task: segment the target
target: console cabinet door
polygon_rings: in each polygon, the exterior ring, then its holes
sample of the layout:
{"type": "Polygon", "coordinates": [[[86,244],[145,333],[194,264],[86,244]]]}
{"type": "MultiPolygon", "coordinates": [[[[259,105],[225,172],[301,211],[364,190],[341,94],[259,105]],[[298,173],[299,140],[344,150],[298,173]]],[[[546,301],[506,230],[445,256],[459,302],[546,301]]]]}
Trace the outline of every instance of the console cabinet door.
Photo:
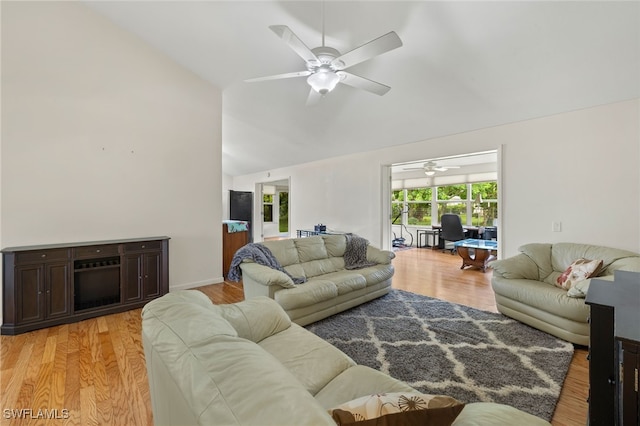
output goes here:
{"type": "Polygon", "coordinates": [[[590,382],[589,395],[589,425],[594,426],[609,426],[613,424],[615,416],[615,395],[616,371],[614,333],[614,311],[613,307],[596,304],[591,304],[590,311],[589,378],[590,382]]]}
{"type": "Polygon", "coordinates": [[[640,424],[640,396],[639,381],[640,359],[640,342],[621,341],[622,352],[620,385],[620,413],[622,420],[619,424],[626,425],[640,424]]]}
{"type": "Polygon", "coordinates": [[[161,267],[162,267],[162,252],[150,252],[142,255],[143,271],[143,299],[154,298],[160,296],[162,273],[161,267]]]}
{"type": "Polygon", "coordinates": [[[31,265],[16,266],[15,271],[16,297],[17,301],[16,312],[16,323],[20,324],[45,320],[45,315],[43,294],[44,286],[44,265],[39,264],[31,265]]]}
{"type": "Polygon", "coordinates": [[[143,270],[142,259],[139,254],[129,254],[124,257],[124,269],[123,292],[123,302],[132,302],[142,300],[142,278],[143,270]]]}
{"type": "Polygon", "coordinates": [[[45,287],[46,317],[51,318],[71,315],[71,305],[70,264],[67,262],[60,262],[58,263],[46,264],[44,269],[46,274],[45,287]]]}
{"type": "Polygon", "coordinates": [[[20,324],[52,318],[66,316],[71,314],[70,302],[71,298],[70,291],[70,285],[69,266],[68,262],[49,263],[17,266],[15,274],[17,281],[17,297],[18,301],[17,318],[17,323],[20,324]]]}

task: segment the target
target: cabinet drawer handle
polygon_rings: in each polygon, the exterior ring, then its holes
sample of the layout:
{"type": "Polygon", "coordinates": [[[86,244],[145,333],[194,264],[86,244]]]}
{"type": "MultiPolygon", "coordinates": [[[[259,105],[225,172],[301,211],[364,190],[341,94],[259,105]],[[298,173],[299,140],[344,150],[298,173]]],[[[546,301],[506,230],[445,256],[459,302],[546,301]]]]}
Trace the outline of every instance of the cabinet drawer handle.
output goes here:
{"type": "Polygon", "coordinates": [[[147,247],[144,245],[141,246],[142,250],[143,249],[147,247]]]}
{"type": "Polygon", "coordinates": [[[41,254],[41,258],[45,258],[46,256],[46,254],[41,254]]]}
{"type": "Polygon", "coordinates": [[[101,251],[102,250],[98,249],[97,248],[96,253],[100,253],[101,251]]]}

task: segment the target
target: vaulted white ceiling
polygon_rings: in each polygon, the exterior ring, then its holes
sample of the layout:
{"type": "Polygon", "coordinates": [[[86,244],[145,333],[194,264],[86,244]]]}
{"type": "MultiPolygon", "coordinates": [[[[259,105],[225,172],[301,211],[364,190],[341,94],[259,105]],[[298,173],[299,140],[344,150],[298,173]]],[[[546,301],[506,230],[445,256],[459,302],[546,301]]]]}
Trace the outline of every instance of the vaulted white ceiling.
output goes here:
{"type": "Polygon", "coordinates": [[[314,107],[305,106],[309,88],[304,77],[245,84],[247,78],[304,70],[304,61],[267,28],[271,25],[286,25],[311,48],[321,45],[322,3],[313,1],[159,1],[97,2],[85,3],[122,27],[137,34],[152,46],[223,90],[223,172],[232,175],[252,173],[329,157],[390,146],[640,97],[640,1],[568,2],[544,2],[330,1],[325,2],[325,44],[344,53],[393,29],[405,44],[401,47],[349,69],[354,73],[391,86],[391,91],[382,97],[341,84],[314,107]]]}

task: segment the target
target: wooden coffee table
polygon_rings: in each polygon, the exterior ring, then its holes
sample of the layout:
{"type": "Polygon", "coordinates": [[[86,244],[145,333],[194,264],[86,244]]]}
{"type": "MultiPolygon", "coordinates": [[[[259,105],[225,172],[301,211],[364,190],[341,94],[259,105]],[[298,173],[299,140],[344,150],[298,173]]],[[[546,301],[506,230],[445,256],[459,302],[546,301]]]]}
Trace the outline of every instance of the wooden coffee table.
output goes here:
{"type": "Polygon", "coordinates": [[[497,250],[497,241],[490,240],[470,239],[466,239],[455,242],[454,245],[463,262],[460,269],[463,269],[468,266],[479,267],[484,273],[488,263],[496,258],[492,253],[497,250]],[[475,254],[473,255],[469,252],[473,250],[475,254]]]}

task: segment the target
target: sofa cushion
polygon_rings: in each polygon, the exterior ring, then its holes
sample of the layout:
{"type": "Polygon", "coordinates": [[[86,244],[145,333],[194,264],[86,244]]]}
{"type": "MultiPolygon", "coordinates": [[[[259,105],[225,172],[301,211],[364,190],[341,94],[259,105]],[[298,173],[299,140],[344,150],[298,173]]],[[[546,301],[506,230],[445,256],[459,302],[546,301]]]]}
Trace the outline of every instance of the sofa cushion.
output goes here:
{"type": "Polygon", "coordinates": [[[394,269],[393,265],[389,264],[382,264],[369,267],[358,270],[358,273],[362,275],[365,279],[368,286],[374,285],[378,283],[392,278],[394,274],[394,269]]]}
{"type": "Polygon", "coordinates": [[[583,281],[597,275],[603,266],[603,260],[591,260],[580,258],[571,263],[567,268],[556,280],[556,286],[567,290],[580,281],[583,281]]]}
{"type": "Polygon", "coordinates": [[[260,342],[259,345],[281,362],[284,367],[295,376],[306,390],[313,395],[317,393],[336,376],[356,364],[351,358],[324,340],[293,323],[287,330],[267,338],[260,342]]]}
{"type": "Polygon", "coordinates": [[[308,306],[337,297],[338,293],[337,287],[333,282],[321,279],[315,279],[299,285],[294,288],[278,290],[274,294],[274,299],[286,310],[308,306]]]}
{"type": "Polygon", "coordinates": [[[416,390],[407,384],[379,371],[366,366],[359,365],[355,365],[335,377],[319,392],[315,396],[316,400],[327,410],[353,399],[372,394],[384,392],[412,392],[416,390]]]}
{"type": "Polygon", "coordinates": [[[293,239],[295,245],[298,252],[299,262],[302,263],[320,259],[325,259],[329,257],[326,250],[323,238],[320,236],[314,236],[305,238],[293,239]]]}
{"type": "Polygon", "coordinates": [[[343,257],[346,247],[346,239],[344,235],[323,235],[322,237],[324,241],[327,253],[329,257],[343,257]]]}
{"type": "Polygon", "coordinates": [[[367,285],[365,277],[358,272],[352,271],[342,270],[337,272],[326,274],[318,277],[318,279],[330,281],[334,283],[337,286],[338,296],[358,289],[365,288],[367,285]]]}
{"type": "Polygon", "coordinates": [[[398,426],[407,425],[446,426],[451,425],[465,405],[450,396],[421,394],[417,392],[409,393],[386,393],[369,395],[344,403],[329,412],[338,425],[350,425],[373,426],[384,424],[392,424],[398,426]]]}
{"type": "MultiPolygon", "coordinates": [[[[290,273],[292,273],[286,267],[300,262],[297,249],[293,241],[295,240],[287,239],[289,240],[283,240],[265,241],[261,243],[268,248],[283,267],[290,273]]],[[[299,276],[301,275],[291,274],[294,276],[299,276]]]]}
{"type": "Polygon", "coordinates": [[[336,264],[329,258],[324,258],[305,262],[300,264],[304,272],[304,277],[310,278],[318,276],[323,275],[337,271],[336,264]]]}
{"type": "Polygon", "coordinates": [[[225,319],[231,324],[238,334],[239,337],[245,338],[254,342],[259,342],[270,336],[285,330],[291,326],[291,321],[289,317],[279,304],[272,299],[262,296],[232,304],[216,305],[225,319]]]}

